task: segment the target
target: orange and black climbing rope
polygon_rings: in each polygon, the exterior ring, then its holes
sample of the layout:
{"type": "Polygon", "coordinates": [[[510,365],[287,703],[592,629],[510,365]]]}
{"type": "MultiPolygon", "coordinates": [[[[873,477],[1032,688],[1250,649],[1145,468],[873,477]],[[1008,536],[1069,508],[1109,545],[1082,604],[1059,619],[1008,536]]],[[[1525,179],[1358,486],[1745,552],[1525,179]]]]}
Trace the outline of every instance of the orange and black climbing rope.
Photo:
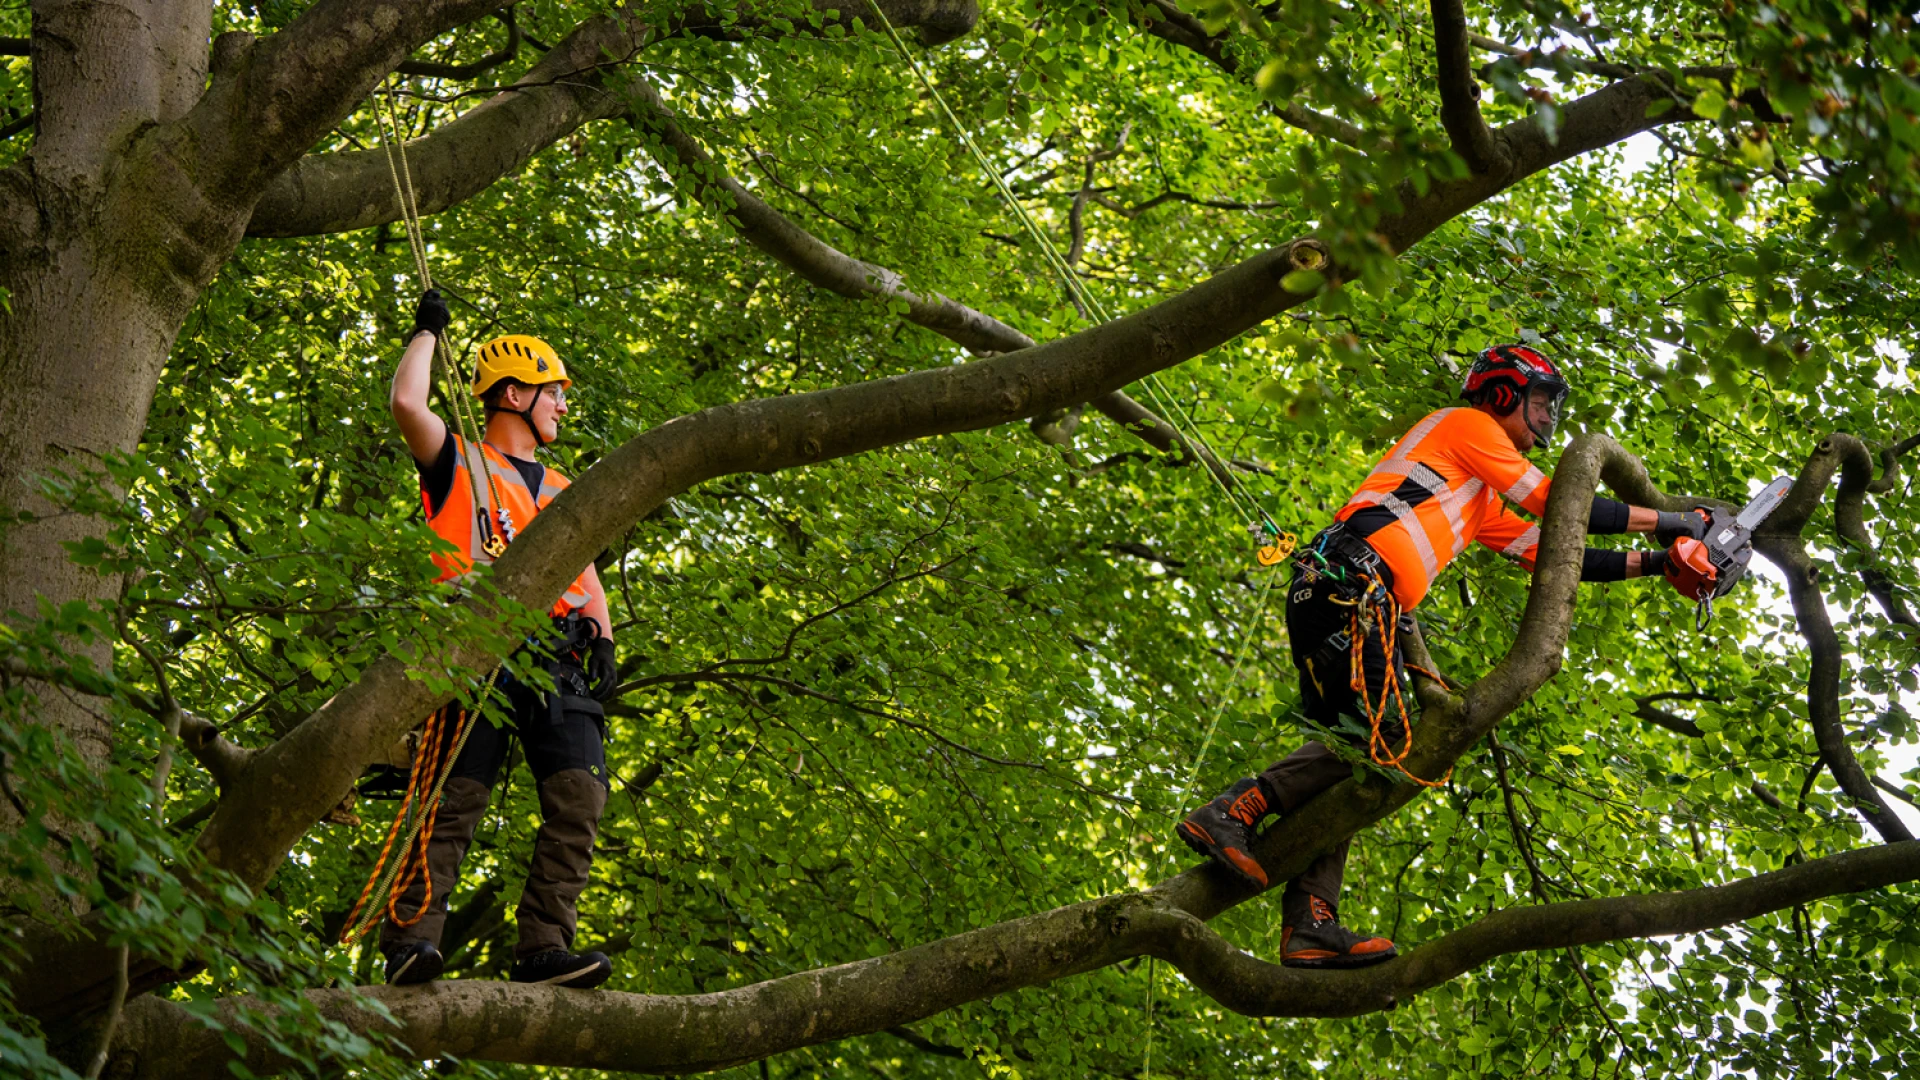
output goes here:
{"type": "MultiPolygon", "coordinates": [[[[433,882],[425,861],[444,787],[479,715],[453,703],[433,713],[424,725],[403,798],[363,890],[342,929],[339,942],[348,946],[362,939],[383,914],[397,925],[405,928],[419,922],[433,902],[433,882]],[[398,901],[417,876],[425,879],[425,895],[418,910],[409,917],[399,915],[398,901]],[[399,857],[389,866],[398,839],[399,857]],[[384,901],[368,902],[377,895],[384,895],[384,901]]],[[[489,675],[481,698],[491,692],[498,671],[489,675]]]]}
{"type": "MultiPolygon", "coordinates": [[[[1359,699],[1369,725],[1369,759],[1377,766],[1395,769],[1410,780],[1424,787],[1433,788],[1445,785],[1451,778],[1452,768],[1438,780],[1427,780],[1408,770],[1404,763],[1414,748],[1413,722],[1405,704],[1399,681],[1389,673],[1377,704],[1371,699],[1364,670],[1363,651],[1369,620],[1379,620],[1383,650],[1389,659],[1395,655],[1399,610],[1391,592],[1377,574],[1369,578],[1368,595],[1380,594],[1383,598],[1373,605],[1361,600],[1335,602],[1351,606],[1349,629],[1350,647],[1350,686],[1359,699]],[[1389,699],[1396,708],[1405,738],[1403,746],[1395,753],[1382,729],[1388,715],[1389,699]]],[[[1412,665],[1404,665],[1444,686],[1445,682],[1436,674],[1412,665]]]]}

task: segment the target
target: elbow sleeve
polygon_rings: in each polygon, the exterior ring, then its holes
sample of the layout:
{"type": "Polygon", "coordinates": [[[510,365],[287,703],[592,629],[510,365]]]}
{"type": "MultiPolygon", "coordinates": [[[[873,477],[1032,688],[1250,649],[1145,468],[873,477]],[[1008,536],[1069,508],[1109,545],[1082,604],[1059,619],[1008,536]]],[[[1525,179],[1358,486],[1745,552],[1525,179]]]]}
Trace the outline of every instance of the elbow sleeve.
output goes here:
{"type": "Polygon", "coordinates": [[[1595,495],[1592,501],[1587,531],[1588,535],[1600,535],[1619,534],[1627,532],[1630,512],[1627,504],[1595,495]]]}
{"type": "Polygon", "coordinates": [[[1587,548],[1583,555],[1581,578],[1582,582],[1609,582],[1625,580],[1628,556],[1626,552],[1587,548]]]}

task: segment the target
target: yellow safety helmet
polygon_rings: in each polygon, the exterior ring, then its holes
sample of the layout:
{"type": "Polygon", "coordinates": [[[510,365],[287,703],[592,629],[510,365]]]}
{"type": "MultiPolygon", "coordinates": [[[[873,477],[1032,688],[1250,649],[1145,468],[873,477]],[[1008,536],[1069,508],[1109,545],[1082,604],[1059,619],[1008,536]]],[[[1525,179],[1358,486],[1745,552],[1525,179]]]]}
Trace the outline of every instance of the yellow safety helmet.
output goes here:
{"type": "Polygon", "coordinates": [[[565,388],[571,385],[565,366],[553,348],[546,342],[533,336],[515,334],[495,338],[480,347],[472,392],[480,397],[502,379],[511,378],[528,385],[535,386],[558,382],[565,388]]]}

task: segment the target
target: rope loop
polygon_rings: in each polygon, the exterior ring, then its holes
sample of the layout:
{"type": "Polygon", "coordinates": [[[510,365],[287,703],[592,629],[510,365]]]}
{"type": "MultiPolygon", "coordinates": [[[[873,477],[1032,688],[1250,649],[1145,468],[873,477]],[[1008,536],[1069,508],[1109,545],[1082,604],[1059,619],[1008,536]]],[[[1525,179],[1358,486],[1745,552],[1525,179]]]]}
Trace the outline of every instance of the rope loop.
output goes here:
{"type": "MultiPolygon", "coordinates": [[[[1378,767],[1394,769],[1413,782],[1427,788],[1442,787],[1450,781],[1453,769],[1437,780],[1427,780],[1409,771],[1404,763],[1414,749],[1414,728],[1396,675],[1390,669],[1378,704],[1372,701],[1365,676],[1363,652],[1367,632],[1377,620],[1380,627],[1383,648],[1390,667],[1396,646],[1399,612],[1398,604],[1378,574],[1369,575],[1369,592],[1377,589],[1386,596],[1377,606],[1354,602],[1349,619],[1350,687],[1358,696],[1369,725],[1369,760],[1378,767]],[[1396,752],[1382,731],[1388,715],[1390,698],[1405,733],[1404,745],[1396,752]]],[[[1445,682],[1424,669],[1415,669],[1446,686],[1445,682]]]]}

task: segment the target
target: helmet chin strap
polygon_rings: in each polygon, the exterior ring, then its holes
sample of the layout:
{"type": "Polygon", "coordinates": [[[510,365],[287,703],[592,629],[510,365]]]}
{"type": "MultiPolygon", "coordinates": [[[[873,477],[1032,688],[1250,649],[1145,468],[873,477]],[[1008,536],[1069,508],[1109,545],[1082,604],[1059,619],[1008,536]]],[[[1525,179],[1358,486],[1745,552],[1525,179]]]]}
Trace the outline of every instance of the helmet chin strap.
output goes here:
{"type": "MultiPolygon", "coordinates": [[[[518,410],[515,414],[521,417],[528,427],[536,443],[536,449],[543,449],[548,443],[542,436],[538,427],[533,418],[534,405],[522,410],[518,410]]],[[[536,392],[535,406],[538,402],[538,396],[536,392]]]]}
{"type": "Polygon", "coordinates": [[[536,444],[536,449],[543,449],[548,445],[548,441],[542,435],[533,417],[533,413],[538,404],[540,395],[539,389],[530,387],[534,392],[533,403],[523,410],[510,409],[503,404],[490,407],[488,412],[507,412],[519,416],[528,427],[536,444]]]}

